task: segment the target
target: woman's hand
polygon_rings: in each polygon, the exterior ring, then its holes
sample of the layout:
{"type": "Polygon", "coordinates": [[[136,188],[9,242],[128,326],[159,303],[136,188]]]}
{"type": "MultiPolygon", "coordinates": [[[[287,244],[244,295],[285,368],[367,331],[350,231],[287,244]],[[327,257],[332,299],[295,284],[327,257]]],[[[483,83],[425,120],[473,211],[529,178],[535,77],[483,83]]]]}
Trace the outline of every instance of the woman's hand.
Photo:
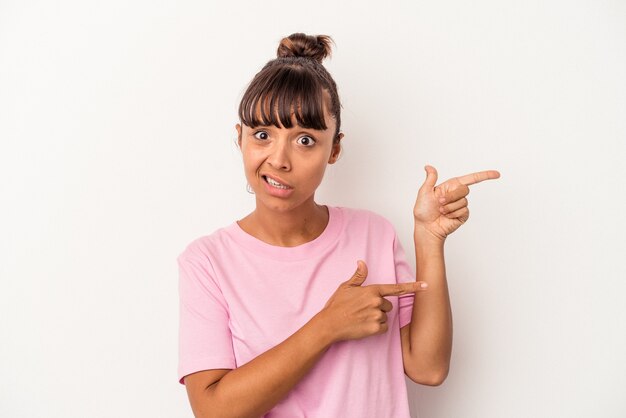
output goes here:
{"type": "Polygon", "coordinates": [[[457,229],[468,220],[469,216],[468,202],[466,197],[469,192],[469,185],[475,184],[485,180],[496,179],[500,177],[500,172],[493,170],[478,172],[450,179],[435,187],[438,175],[435,168],[429,165],[425,166],[427,178],[419,190],[414,209],[415,227],[420,229],[430,234],[438,240],[444,241],[446,237],[457,229]]]}
{"type": "Polygon", "coordinates": [[[361,286],[368,274],[366,263],[359,259],[356,272],[350,279],[340,285],[333,295],[328,300],[320,315],[324,316],[334,337],[333,342],[344,340],[358,339],[387,332],[388,327],[386,313],[392,309],[392,303],[383,296],[394,296],[426,290],[427,286],[426,282],[417,282],[394,284],[377,284],[361,286]]]}

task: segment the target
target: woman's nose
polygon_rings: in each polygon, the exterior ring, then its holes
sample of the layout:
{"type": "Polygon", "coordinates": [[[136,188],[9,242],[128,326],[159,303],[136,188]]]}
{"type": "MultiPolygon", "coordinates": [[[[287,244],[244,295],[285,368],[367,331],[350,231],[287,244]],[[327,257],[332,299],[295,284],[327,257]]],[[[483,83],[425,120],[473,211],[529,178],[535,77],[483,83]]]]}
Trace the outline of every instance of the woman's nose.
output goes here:
{"type": "Polygon", "coordinates": [[[290,170],[290,162],[288,144],[282,141],[277,141],[270,151],[267,161],[274,169],[286,171],[290,170]]]}

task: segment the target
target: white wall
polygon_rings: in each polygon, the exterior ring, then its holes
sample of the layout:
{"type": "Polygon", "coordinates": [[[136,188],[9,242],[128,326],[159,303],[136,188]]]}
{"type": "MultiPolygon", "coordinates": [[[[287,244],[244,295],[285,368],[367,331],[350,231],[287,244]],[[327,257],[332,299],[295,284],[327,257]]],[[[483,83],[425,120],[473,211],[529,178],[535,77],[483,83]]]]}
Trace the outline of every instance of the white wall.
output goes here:
{"type": "Polygon", "coordinates": [[[447,240],[448,275],[455,322],[454,350],[450,378],[438,388],[409,385],[413,415],[420,418],[626,417],[626,329],[624,248],[626,227],[625,168],[620,164],[626,155],[626,3],[619,1],[500,1],[308,2],[0,1],[0,417],[191,417],[184,387],[177,383],[177,256],[188,242],[247,214],[252,208],[234,141],[237,103],[249,79],[273,56],[280,37],[299,31],[333,35],[337,46],[327,66],[338,83],[344,108],[345,155],[329,172],[318,198],[321,203],[368,208],[385,215],[394,223],[411,254],[411,208],[427,162],[438,167],[442,180],[476,170],[500,169],[502,179],[474,186],[470,195],[471,220],[447,240]]]}

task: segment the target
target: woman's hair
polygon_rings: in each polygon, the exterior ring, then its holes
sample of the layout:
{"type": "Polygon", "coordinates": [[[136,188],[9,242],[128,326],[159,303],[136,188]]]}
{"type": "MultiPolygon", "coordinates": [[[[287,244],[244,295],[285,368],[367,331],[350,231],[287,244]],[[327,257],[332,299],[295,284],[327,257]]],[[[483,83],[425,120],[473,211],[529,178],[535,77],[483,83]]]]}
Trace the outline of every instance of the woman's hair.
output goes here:
{"type": "Polygon", "coordinates": [[[277,58],[270,61],[254,77],[243,96],[239,108],[239,117],[242,123],[253,128],[262,125],[292,128],[292,113],[295,117],[298,125],[310,129],[327,129],[324,116],[324,105],[336,121],[335,141],[339,141],[340,121],[340,103],[335,82],[322,64],[323,59],[330,55],[332,38],[324,35],[310,36],[301,33],[295,33],[282,39],[277,51],[277,58]],[[330,102],[324,99],[324,90],[330,97],[330,102]]]}

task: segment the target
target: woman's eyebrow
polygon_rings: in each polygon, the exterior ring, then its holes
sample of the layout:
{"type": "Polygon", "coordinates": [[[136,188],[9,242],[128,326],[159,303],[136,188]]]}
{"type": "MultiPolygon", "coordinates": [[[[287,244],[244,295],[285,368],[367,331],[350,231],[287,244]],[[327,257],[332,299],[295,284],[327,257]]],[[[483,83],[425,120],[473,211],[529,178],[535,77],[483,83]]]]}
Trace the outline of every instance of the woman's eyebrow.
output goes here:
{"type": "Polygon", "coordinates": [[[260,124],[258,124],[254,126],[250,126],[246,125],[249,129],[253,130],[260,129],[264,129],[268,130],[271,129],[275,129],[277,128],[273,125],[272,124],[268,125],[260,124]]]}

